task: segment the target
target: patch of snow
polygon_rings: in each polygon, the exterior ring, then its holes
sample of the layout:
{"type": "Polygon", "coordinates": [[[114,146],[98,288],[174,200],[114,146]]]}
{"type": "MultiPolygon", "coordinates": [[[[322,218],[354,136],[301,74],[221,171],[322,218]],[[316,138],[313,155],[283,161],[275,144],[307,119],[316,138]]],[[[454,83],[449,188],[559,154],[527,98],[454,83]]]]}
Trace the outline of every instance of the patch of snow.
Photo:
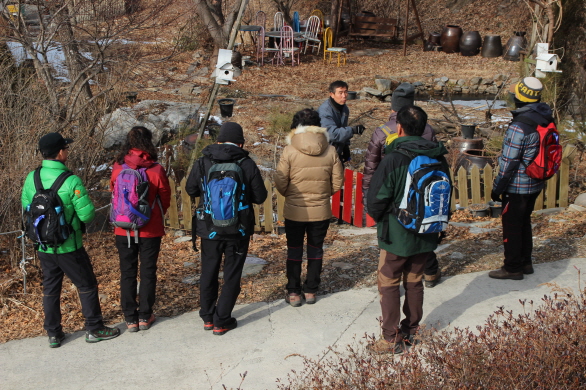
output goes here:
{"type": "Polygon", "coordinates": [[[258,164],[257,167],[258,165],[259,170],[264,171],[270,172],[274,171],[274,169],[266,167],[262,165],[258,164]]]}
{"type": "Polygon", "coordinates": [[[257,146],[261,144],[261,142],[256,142],[251,146],[257,146]]]}
{"type": "Polygon", "coordinates": [[[102,164],[100,165],[99,166],[95,168],[96,172],[100,172],[109,168],[108,164],[102,164]]]}

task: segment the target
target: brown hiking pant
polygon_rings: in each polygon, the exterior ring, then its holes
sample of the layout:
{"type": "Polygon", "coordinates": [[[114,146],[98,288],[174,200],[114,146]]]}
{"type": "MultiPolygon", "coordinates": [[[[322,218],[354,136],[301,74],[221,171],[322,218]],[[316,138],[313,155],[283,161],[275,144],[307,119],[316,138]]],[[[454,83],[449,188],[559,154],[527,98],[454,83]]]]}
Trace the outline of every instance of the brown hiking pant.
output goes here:
{"type": "Polygon", "coordinates": [[[400,340],[401,332],[409,334],[415,334],[423,315],[423,286],[422,279],[427,258],[431,254],[428,252],[406,257],[396,255],[381,249],[380,254],[377,279],[382,313],[382,329],[385,340],[392,342],[400,340]],[[405,319],[400,322],[401,315],[400,308],[400,285],[402,279],[405,292],[405,298],[403,308],[405,319]]]}

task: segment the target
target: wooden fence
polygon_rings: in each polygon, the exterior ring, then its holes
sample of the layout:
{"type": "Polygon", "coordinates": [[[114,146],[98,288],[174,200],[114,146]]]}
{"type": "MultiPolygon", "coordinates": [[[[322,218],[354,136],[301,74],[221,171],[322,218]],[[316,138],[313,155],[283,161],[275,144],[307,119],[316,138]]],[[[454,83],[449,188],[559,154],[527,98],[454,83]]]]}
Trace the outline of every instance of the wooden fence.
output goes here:
{"type": "MultiPolygon", "coordinates": [[[[451,203],[452,209],[456,210],[456,205],[467,207],[472,204],[489,202],[493,180],[498,171],[488,165],[482,170],[474,166],[469,173],[462,167],[455,173],[450,171],[454,186],[451,203]]],[[[357,227],[373,226],[374,222],[370,216],[364,216],[362,184],[363,173],[346,169],[344,173],[344,182],[343,189],[332,196],[332,210],[333,216],[357,227]]],[[[547,181],[544,189],[538,196],[535,206],[535,210],[568,206],[569,172],[574,146],[566,146],[564,150],[564,156],[559,172],[553,177],[547,181]]],[[[169,228],[191,230],[193,210],[199,199],[193,205],[190,197],[184,191],[186,179],[184,178],[178,186],[173,179],[170,179],[171,189],[171,205],[168,211],[166,224],[169,228]]],[[[284,221],[283,214],[284,198],[274,188],[270,180],[264,180],[268,193],[266,201],[261,205],[254,205],[256,222],[255,231],[273,232],[274,227],[284,221]]]]}

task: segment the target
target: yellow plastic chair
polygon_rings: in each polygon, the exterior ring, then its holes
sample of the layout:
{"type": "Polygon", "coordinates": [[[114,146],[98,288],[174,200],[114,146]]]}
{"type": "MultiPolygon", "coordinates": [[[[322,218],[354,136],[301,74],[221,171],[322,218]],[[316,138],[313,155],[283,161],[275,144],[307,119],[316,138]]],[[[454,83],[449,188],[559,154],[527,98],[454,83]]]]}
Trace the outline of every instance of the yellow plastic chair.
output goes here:
{"type": "Polygon", "coordinates": [[[326,61],[326,55],[329,54],[328,64],[331,63],[332,53],[337,53],[337,66],[340,67],[340,59],[343,54],[343,64],[346,65],[347,48],[338,47],[331,47],[333,40],[333,34],[332,29],[328,27],[324,33],[324,64],[326,61]]]}
{"type": "Polygon", "coordinates": [[[318,9],[315,9],[311,12],[310,17],[315,15],[316,16],[320,19],[320,31],[323,31],[324,25],[324,15],[322,11],[318,9]]]}

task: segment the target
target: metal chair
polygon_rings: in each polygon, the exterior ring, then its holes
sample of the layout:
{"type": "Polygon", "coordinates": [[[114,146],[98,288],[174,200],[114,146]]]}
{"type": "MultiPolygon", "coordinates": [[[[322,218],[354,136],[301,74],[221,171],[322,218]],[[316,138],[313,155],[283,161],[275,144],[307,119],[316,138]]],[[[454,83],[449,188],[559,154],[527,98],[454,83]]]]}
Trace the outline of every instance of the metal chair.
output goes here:
{"type": "Polygon", "coordinates": [[[278,47],[265,47],[265,30],[261,25],[261,29],[259,32],[259,40],[257,46],[256,60],[258,64],[258,61],[259,56],[262,58],[260,63],[262,67],[264,64],[264,57],[265,53],[274,53],[274,55],[270,62],[274,64],[275,59],[277,60],[277,64],[282,63],[280,48],[278,47]]]}
{"type": "Polygon", "coordinates": [[[322,11],[318,9],[315,9],[311,12],[310,17],[315,15],[316,16],[320,19],[320,26],[321,30],[319,31],[323,31],[324,25],[324,15],[322,11]]]}
{"type": "Polygon", "coordinates": [[[305,44],[304,54],[305,54],[308,46],[312,46],[312,54],[315,47],[317,48],[318,55],[321,47],[321,40],[318,36],[320,29],[321,23],[319,17],[311,15],[307,22],[306,30],[304,34],[305,44]]]}
{"type": "Polygon", "coordinates": [[[263,29],[267,30],[266,29],[266,15],[264,11],[257,11],[257,12],[255,15],[255,25],[263,27],[263,29]]]}
{"type": "Polygon", "coordinates": [[[290,57],[292,62],[291,65],[294,66],[295,64],[295,53],[297,53],[297,64],[300,65],[300,49],[295,46],[295,42],[294,38],[293,29],[289,26],[285,25],[281,30],[281,38],[280,45],[281,57],[281,61],[284,66],[285,62],[285,58],[290,57]]]}
{"type": "Polygon", "coordinates": [[[276,12],[274,16],[274,31],[280,31],[284,25],[284,17],[282,12],[276,12]]]}
{"type": "Polygon", "coordinates": [[[333,34],[332,29],[328,27],[325,31],[323,37],[324,35],[324,64],[326,60],[326,54],[330,54],[329,55],[328,65],[331,61],[332,53],[337,53],[337,66],[340,67],[340,59],[343,54],[344,65],[346,65],[347,48],[338,47],[331,47],[333,40],[333,34]]]}

